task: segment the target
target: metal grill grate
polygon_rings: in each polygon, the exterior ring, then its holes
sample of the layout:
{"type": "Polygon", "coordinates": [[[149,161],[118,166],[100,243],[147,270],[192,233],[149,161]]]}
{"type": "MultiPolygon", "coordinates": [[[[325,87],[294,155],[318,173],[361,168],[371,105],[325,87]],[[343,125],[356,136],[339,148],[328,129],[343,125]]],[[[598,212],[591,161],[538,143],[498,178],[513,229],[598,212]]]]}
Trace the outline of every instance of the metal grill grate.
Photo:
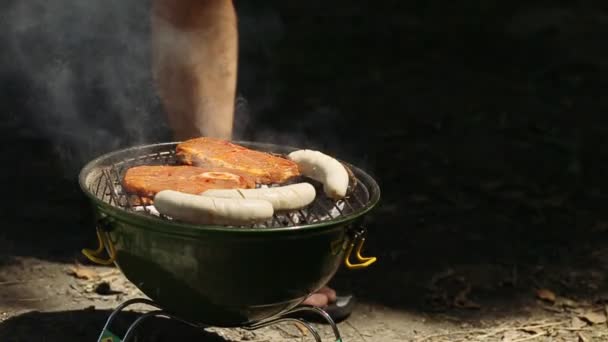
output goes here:
{"type": "MultiPolygon", "coordinates": [[[[121,160],[98,168],[93,177],[87,182],[89,191],[101,200],[113,206],[117,206],[126,210],[160,217],[167,220],[172,219],[157,212],[152,205],[144,205],[145,201],[139,196],[125,193],[121,184],[125,173],[131,167],[142,165],[179,165],[173,149],[168,149],[121,160]]],[[[352,214],[365,207],[365,204],[369,202],[370,196],[368,188],[359,180],[351,174],[351,182],[347,196],[343,200],[333,201],[324,195],[321,185],[314,181],[305,179],[316,187],[317,193],[316,200],[304,209],[286,212],[276,212],[272,219],[266,222],[242,228],[273,228],[292,227],[332,220],[352,214]]]]}

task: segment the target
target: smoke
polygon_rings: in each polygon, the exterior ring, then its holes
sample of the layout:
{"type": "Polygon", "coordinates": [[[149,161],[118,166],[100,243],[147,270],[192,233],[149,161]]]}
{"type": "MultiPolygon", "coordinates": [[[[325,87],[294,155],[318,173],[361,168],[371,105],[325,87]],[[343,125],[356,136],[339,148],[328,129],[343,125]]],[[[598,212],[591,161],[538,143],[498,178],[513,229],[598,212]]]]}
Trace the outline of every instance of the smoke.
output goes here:
{"type": "Polygon", "coordinates": [[[234,140],[253,140],[252,132],[260,130],[260,121],[265,113],[271,112],[279,105],[281,93],[284,88],[284,81],[280,80],[277,68],[278,60],[276,54],[277,47],[285,36],[285,30],[282,18],[272,3],[266,2],[236,1],[235,5],[238,17],[239,47],[237,92],[239,92],[235,108],[234,140]]]}
{"type": "MultiPolygon", "coordinates": [[[[79,0],[5,0],[0,5],[0,41],[3,47],[0,58],[0,99],[7,98],[12,104],[2,103],[6,111],[16,113],[25,129],[47,139],[66,169],[65,176],[72,178],[86,162],[103,153],[125,146],[172,140],[162,106],[156,94],[151,67],[150,34],[150,1],[130,0],[85,1],[79,0]],[[5,81],[16,76],[20,91],[9,91],[5,81]],[[17,93],[19,98],[10,99],[9,94],[17,93]]],[[[238,93],[235,109],[234,138],[267,142],[339,152],[344,149],[344,143],[335,134],[340,128],[340,112],[325,101],[314,104],[306,103],[304,93],[296,102],[286,103],[285,95],[294,100],[292,88],[300,86],[286,82],[280,64],[279,44],[288,38],[285,23],[273,3],[237,2],[239,40],[238,93]]]]}
{"type": "MultiPolygon", "coordinates": [[[[280,69],[285,63],[285,56],[280,51],[291,38],[286,22],[280,15],[281,2],[265,2],[235,1],[239,18],[239,59],[238,82],[239,96],[236,103],[235,114],[234,136],[236,140],[247,140],[338,152],[343,152],[345,148],[344,143],[335,134],[340,128],[338,123],[342,120],[339,110],[326,101],[309,99],[319,95],[297,91],[302,84],[295,84],[289,77],[290,70],[280,69]]],[[[305,54],[312,51],[303,49],[301,53],[305,54]]]]}
{"type": "Polygon", "coordinates": [[[81,167],[83,163],[101,153],[131,144],[141,144],[156,140],[162,140],[168,131],[161,113],[161,107],[155,95],[149,61],[149,5],[146,1],[134,0],[84,1],[76,0],[29,0],[25,1],[8,1],[3,4],[1,24],[5,62],[0,65],[0,75],[17,72],[24,99],[15,100],[15,108],[24,123],[50,142],[70,174],[81,167]]]}

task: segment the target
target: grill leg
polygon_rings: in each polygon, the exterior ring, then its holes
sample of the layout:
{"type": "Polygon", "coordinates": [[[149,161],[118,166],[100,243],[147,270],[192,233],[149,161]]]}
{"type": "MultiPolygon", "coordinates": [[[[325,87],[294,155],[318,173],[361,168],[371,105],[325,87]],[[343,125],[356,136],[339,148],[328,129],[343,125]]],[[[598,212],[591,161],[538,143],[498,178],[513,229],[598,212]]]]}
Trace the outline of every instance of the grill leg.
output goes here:
{"type": "Polygon", "coordinates": [[[296,314],[300,312],[309,312],[314,313],[322,317],[331,327],[335,337],[335,342],[343,342],[338,328],[337,326],[329,314],[323,310],[317,307],[307,306],[302,306],[292,309],[283,315],[291,315],[296,314]]]}
{"type": "Polygon", "coordinates": [[[127,301],[118,306],[110,315],[107,320],[99,337],[97,341],[100,342],[104,342],[104,340],[107,340],[106,334],[110,332],[109,328],[117,315],[127,307],[136,304],[145,304],[156,308],[160,307],[152,301],[146,299],[140,298],[136,298],[127,301]]]}
{"type": "Polygon", "coordinates": [[[124,336],[122,340],[122,342],[126,342],[130,340],[130,339],[134,333],[136,327],[142,324],[144,320],[145,320],[152,317],[167,316],[162,310],[155,310],[142,315],[142,316],[138,317],[130,326],[124,336]]]}
{"type": "MultiPolygon", "coordinates": [[[[293,322],[298,323],[304,326],[312,335],[315,339],[316,342],[323,342],[319,334],[313,326],[309,323],[301,319],[282,317],[277,318],[262,322],[248,327],[244,327],[244,329],[252,331],[255,330],[270,326],[275,324],[289,322],[293,322]]],[[[337,342],[341,342],[339,339],[337,342]]]]}
{"type": "Polygon", "coordinates": [[[314,337],[316,342],[322,342],[320,335],[314,327],[309,323],[302,319],[291,317],[295,315],[297,317],[297,313],[306,312],[310,312],[321,316],[331,327],[335,338],[335,342],[343,342],[339,330],[330,315],[320,308],[308,306],[300,306],[288,311],[276,318],[264,321],[244,328],[248,330],[254,330],[258,329],[279,323],[288,322],[294,322],[299,323],[308,329],[314,337]]]}
{"type": "Polygon", "coordinates": [[[132,299],[125,302],[118,306],[111,314],[105,324],[101,334],[97,342],[113,341],[115,340],[108,340],[107,333],[110,333],[109,328],[117,315],[127,307],[136,304],[145,304],[158,309],[144,314],[136,319],[129,327],[122,340],[119,341],[125,342],[129,340],[134,333],[136,327],[142,324],[144,320],[153,317],[165,317],[182,323],[197,328],[204,328],[205,326],[188,322],[178,317],[169,314],[161,310],[160,306],[150,300],[141,298],[132,299]]]}
{"type": "MultiPolygon", "coordinates": [[[[126,301],[117,307],[109,316],[97,341],[97,342],[116,341],[128,342],[133,336],[136,328],[149,318],[154,317],[165,317],[185,324],[197,328],[205,328],[206,326],[189,322],[164,312],[159,305],[147,299],[139,298],[126,301]],[[155,308],[158,310],[151,311],[140,316],[130,325],[122,340],[118,339],[118,337],[112,334],[109,329],[118,314],[124,310],[125,308],[135,304],[144,304],[155,308]]],[[[319,308],[306,306],[302,306],[293,309],[275,318],[270,319],[248,326],[241,328],[252,331],[276,324],[288,322],[298,323],[305,327],[311,334],[316,342],[323,342],[317,330],[309,323],[303,319],[288,317],[301,312],[309,312],[314,313],[320,316],[329,323],[332,328],[335,338],[335,342],[343,342],[338,329],[332,318],[323,310],[319,308]]]]}

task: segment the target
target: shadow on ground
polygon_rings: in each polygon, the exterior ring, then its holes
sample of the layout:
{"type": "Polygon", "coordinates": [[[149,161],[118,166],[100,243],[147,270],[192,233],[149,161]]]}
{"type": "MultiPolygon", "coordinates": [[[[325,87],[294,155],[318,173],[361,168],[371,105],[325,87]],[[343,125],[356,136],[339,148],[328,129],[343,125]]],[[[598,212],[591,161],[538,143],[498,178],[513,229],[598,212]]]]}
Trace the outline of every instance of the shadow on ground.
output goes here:
{"type": "MultiPolygon", "coordinates": [[[[53,312],[31,312],[10,319],[0,324],[0,340],[8,342],[31,341],[64,341],[68,342],[85,341],[96,341],[106,320],[110,314],[110,311],[90,309],[53,312]]],[[[194,328],[161,318],[152,318],[137,329],[140,340],[144,335],[147,341],[188,341],[225,342],[226,340],[217,334],[194,328]]],[[[123,336],[128,326],[139,316],[133,313],[128,312],[120,314],[113,325],[112,332],[119,336],[123,336]]]]}

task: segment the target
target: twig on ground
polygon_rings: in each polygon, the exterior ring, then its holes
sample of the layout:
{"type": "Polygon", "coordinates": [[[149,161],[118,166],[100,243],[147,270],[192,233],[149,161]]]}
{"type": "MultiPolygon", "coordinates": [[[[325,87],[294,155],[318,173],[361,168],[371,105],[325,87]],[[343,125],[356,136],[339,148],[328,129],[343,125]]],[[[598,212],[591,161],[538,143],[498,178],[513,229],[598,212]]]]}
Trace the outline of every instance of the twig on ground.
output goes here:
{"type": "Polygon", "coordinates": [[[590,331],[593,329],[586,328],[588,327],[578,328],[566,328],[568,327],[559,328],[559,327],[555,329],[557,330],[570,331],[590,331]]]}
{"type": "Polygon", "coordinates": [[[299,323],[294,323],[295,327],[301,332],[302,336],[307,336],[309,332],[308,330],[303,324],[299,323]]]}
{"type": "Polygon", "coordinates": [[[525,330],[538,329],[550,327],[562,324],[565,322],[553,322],[551,323],[539,323],[522,326],[514,327],[507,327],[494,329],[487,334],[478,337],[482,339],[495,335],[501,333],[508,331],[519,330],[525,330]]]}
{"type": "Polygon", "coordinates": [[[353,325],[350,322],[346,321],[345,320],[345,324],[352,328],[361,338],[364,342],[368,341],[367,340],[359,330],[353,325]]]}
{"type": "MultiPolygon", "coordinates": [[[[47,298],[40,297],[38,298],[18,298],[12,299],[12,301],[23,302],[29,302],[42,301],[46,299],[47,298]]],[[[9,301],[11,301],[10,299],[9,301]]]]}
{"type": "Polygon", "coordinates": [[[518,339],[512,340],[512,342],[520,342],[529,341],[537,338],[543,336],[547,335],[547,332],[545,331],[541,332],[540,332],[533,335],[518,339]]]}
{"type": "MultiPolygon", "coordinates": [[[[434,338],[452,336],[456,335],[471,334],[485,334],[479,337],[484,338],[490,337],[503,332],[515,330],[527,330],[544,328],[551,327],[563,324],[566,322],[551,322],[553,323],[548,323],[529,325],[520,326],[512,327],[507,327],[495,329],[482,329],[466,330],[441,333],[424,336],[415,341],[418,342],[428,341],[434,338]]],[[[532,335],[532,336],[526,337],[532,339],[541,336],[532,335]]],[[[545,331],[540,335],[545,335],[546,333],[545,331]]]]}
{"type": "MultiPolygon", "coordinates": [[[[282,332],[287,336],[291,338],[296,338],[301,337],[301,334],[295,334],[278,325],[274,328],[282,332]]],[[[294,324],[295,327],[301,332],[300,327],[294,324]]]]}
{"type": "Polygon", "coordinates": [[[26,281],[3,281],[5,282],[0,282],[0,286],[5,286],[18,285],[26,283],[26,281]]]}

